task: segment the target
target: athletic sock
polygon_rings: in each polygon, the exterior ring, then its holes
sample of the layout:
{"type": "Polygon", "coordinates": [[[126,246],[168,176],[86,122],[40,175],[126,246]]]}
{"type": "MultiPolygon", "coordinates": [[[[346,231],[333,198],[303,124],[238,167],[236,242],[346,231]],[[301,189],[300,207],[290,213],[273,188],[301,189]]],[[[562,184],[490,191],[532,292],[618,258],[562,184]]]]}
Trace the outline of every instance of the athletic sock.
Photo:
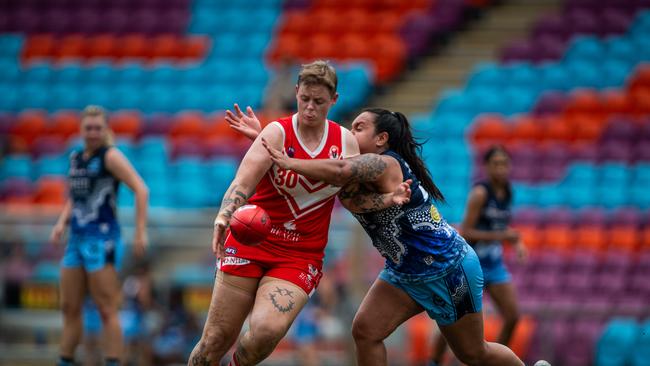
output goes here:
{"type": "Polygon", "coordinates": [[[74,359],[70,357],[68,357],[60,356],[56,366],[74,366],[74,359]]]}

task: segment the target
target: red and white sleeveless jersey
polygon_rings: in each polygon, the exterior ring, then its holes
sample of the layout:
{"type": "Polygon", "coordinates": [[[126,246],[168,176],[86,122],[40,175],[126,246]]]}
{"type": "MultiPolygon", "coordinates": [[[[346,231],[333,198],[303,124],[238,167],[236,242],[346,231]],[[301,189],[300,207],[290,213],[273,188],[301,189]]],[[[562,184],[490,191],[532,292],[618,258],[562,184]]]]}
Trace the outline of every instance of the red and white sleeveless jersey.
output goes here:
{"type": "MultiPolygon", "coordinates": [[[[335,196],[341,188],[323,182],[309,179],[295,172],[282,169],[274,164],[256,187],[256,193],[247,202],[263,207],[271,218],[272,226],[271,233],[260,249],[281,254],[295,254],[311,259],[322,260],[328,239],[328,232],[335,196]]],[[[335,122],[327,121],[326,128],[320,144],[314,151],[309,150],[301,141],[297,133],[297,114],[271,123],[282,129],[284,137],[284,154],[299,159],[342,159],[345,153],[344,129],[335,122]]]]}

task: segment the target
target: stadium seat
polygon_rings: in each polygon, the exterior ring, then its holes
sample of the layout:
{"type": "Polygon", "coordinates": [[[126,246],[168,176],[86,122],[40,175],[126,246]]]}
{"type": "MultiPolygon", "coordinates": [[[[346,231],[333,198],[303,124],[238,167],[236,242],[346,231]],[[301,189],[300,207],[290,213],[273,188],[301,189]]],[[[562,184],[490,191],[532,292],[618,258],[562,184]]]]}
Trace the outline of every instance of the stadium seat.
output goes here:
{"type": "Polygon", "coordinates": [[[39,179],[36,186],[36,190],[34,198],[34,202],[39,205],[62,206],[65,204],[67,197],[67,186],[65,177],[59,176],[61,177],[43,177],[39,179]]]}
{"type": "Polygon", "coordinates": [[[616,318],[609,322],[598,342],[596,349],[595,366],[623,366],[629,363],[633,349],[637,340],[638,332],[638,326],[633,319],[616,318]]]}
{"type": "Polygon", "coordinates": [[[637,336],[636,344],[634,346],[632,351],[631,362],[631,366],[646,366],[650,365],[650,320],[646,319],[639,327],[639,332],[637,336]]]}

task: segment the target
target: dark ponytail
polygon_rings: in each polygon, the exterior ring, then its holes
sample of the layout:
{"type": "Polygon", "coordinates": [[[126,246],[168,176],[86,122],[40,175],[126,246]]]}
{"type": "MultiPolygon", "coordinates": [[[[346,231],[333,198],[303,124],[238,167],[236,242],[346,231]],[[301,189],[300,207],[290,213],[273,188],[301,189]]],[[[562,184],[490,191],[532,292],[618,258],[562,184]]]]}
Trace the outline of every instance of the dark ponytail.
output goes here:
{"type": "MultiPolygon", "coordinates": [[[[499,153],[504,154],[510,160],[510,154],[503,145],[496,144],[491,146],[483,155],[483,163],[488,164],[492,158],[494,156],[499,153]]],[[[507,181],[505,186],[506,198],[509,202],[511,200],[513,195],[512,191],[512,187],[510,181],[507,181]]]]}
{"type": "Polygon", "coordinates": [[[388,142],[389,148],[397,153],[405,160],[420,183],[429,194],[438,202],[444,202],[445,198],[439,188],[434,184],[429,171],[420,157],[422,150],[422,143],[418,143],[413,136],[406,116],[399,112],[393,112],[379,108],[370,108],[363,111],[369,112],[377,116],[374,123],[376,135],[382,132],[388,133],[388,142]]]}

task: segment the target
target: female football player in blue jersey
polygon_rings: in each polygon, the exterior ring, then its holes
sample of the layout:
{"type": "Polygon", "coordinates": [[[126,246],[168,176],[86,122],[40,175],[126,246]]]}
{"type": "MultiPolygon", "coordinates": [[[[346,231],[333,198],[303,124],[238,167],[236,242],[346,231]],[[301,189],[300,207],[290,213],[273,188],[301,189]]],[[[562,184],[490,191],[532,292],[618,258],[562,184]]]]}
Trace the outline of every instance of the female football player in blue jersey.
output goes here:
{"type": "MultiPolygon", "coordinates": [[[[404,115],[383,109],[369,109],[358,115],[352,125],[352,131],[359,144],[361,155],[341,160],[328,159],[299,161],[265,144],[273,161],[281,167],[332,184],[344,187],[339,196],[344,206],[353,212],[372,240],[373,244],[386,259],[385,267],[363,300],[352,325],[352,331],[357,349],[358,365],[387,365],[386,349],[383,341],[403,322],[425,310],[437,322],[457,357],[467,365],[524,365],[514,353],[503,345],[485,342],[481,309],[483,276],[477,255],[459,234],[439,214],[434,202],[444,200],[419,155],[420,146],[412,136],[409,123],[404,115]],[[396,184],[410,180],[411,200],[404,205],[385,208],[384,202],[377,202],[377,210],[372,209],[367,202],[356,202],[355,197],[368,197],[367,192],[388,193],[394,191],[396,184]]],[[[228,113],[229,123],[243,134],[257,123],[250,121],[254,115],[245,116],[240,112],[236,115],[228,113]]]]}
{"type": "MultiPolygon", "coordinates": [[[[527,252],[518,232],[509,227],[511,215],[512,189],[509,181],[510,165],[510,158],[506,150],[501,146],[492,146],[485,154],[483,158],[487,179],[476,184],[470,193],[464,218],[461,227],[461,231],[464,237],[473,247],[479,258],[484,276],[484,285],[486,289],[503,319],[503,325],[496,342],[507,345],[511,338],[519,317],[519,313],[515,293],[510,274],[504,264],[502,256],[503,251],[502,242],[514,245],[519,260],[525,260],[527,252]]],[[[432,360],[432,365],[438,365],[442,360],[446,347],[445,339],[441,336],[434,345],[432,360]]]]}
{"type": "Polygon", "coordinates": [[[74,352],[82,334],[82,306],[85,296],[89,292],[99,311],[104,331],[104,353],[107,365],[119,365],[123,350],[122,334],[118,317],[121,294],[121,289],[115,267],[116,256],[122,243],[116,215],[117,186],[123,181],[135,194],[136,220],[133,248],[136,255],[141,256],[144,252],[147,241],[146,227],[148,190],[143,181],[122,153],[112,146],[112,134],[109,128],[106,113],[101,107],[87,106],[82,113],[81,130],[84,147],[70,154],[69,185],[69,198],[51,234],[51,243],[60,244],[69,225],[69,238],[61,263],[61,275],[60,292],[63,317],[63,331],[60,346],[59,366],[74,365],[74,352]]]}

